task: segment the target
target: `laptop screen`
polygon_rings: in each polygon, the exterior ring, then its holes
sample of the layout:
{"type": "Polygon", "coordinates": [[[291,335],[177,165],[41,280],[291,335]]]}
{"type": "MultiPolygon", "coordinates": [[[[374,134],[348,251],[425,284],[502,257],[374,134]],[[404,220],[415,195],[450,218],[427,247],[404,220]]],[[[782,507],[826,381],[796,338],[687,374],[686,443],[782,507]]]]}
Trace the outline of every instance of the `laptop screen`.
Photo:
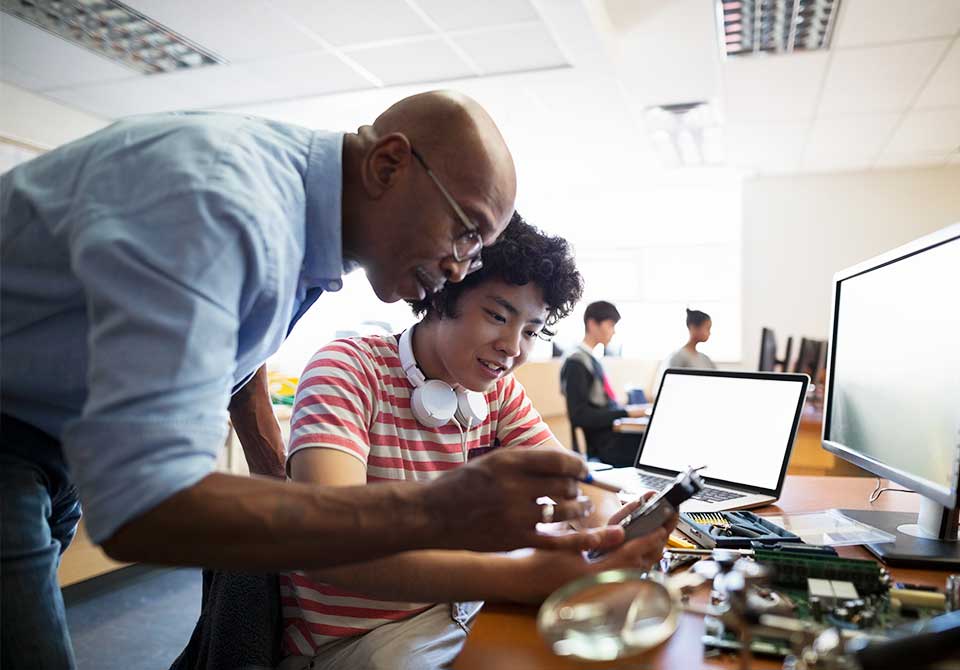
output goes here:
{"type": "Polygon", "coordinates": [[[706,466],[701,474],[711,479],[766,490],[775,490],[778,486],[802,411],[807,379],[806,375],[670,370],[664,376],[643,444],[638,454],[637,466],[679,471],[689,466],[706,466]]]}

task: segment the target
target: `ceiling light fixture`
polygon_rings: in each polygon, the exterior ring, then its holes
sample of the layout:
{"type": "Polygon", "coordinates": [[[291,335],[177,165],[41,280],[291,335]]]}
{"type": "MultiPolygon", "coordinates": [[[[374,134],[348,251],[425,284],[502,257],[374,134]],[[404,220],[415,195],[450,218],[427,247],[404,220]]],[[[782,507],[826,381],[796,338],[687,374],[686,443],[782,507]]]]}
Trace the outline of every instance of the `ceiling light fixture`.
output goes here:
{"type": "Polygon", "coordinates": [[[716,0],[718,35],[722,35],[721,48],[724,54],[730,56],[741,56],[762,53],[791,53],[795,51],[808,51],[828,48],[840,0],[716,0]]]}
{"type": "Polygon", "coordinates": [[[723,163],[722,135],[720,122],[714,106],[706,102],[694,102],[662,105],[646,108],[644,115],[644,122],[654,147],[665,166],[673,168],[682,167],[716,166],[723,163]]]}
{"type": "Polygon", "coordinates": [[[145,74],[153,74],[225,63],[224,59],[199,46],[170,29],[116,0],[0,0],[0,10],[77,45],[145,74]]]}

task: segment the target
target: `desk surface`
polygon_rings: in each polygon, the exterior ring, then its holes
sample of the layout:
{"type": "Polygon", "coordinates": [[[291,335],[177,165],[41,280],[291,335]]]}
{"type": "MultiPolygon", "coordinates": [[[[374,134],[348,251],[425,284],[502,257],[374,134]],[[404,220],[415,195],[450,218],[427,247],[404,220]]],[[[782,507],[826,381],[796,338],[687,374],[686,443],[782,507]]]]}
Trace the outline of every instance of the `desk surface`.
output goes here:
{"type": "MultiPolygon", "coordinates": [[[[458,670],[497,668],[513,668],[558,670],[594,667],[613,667],[610,663],[594,664],[555,657],[536,632],[536,607],[515,605],[487,605],[480,613],[463,651],[452,667],[458,670]]],[[[824,477],[788,476],[781,499],[775,504],[755,511],[762,514],[795,513],[818,511],[828,507],[896,511],[918,511],[919,501],[916,495],[887,492],[872,506],[866,501],[875,484],[875,479],[864,477],[824,477]]],[[[683,613],[678,630],[668,642],[642,656],[627,660],[622,666],[653,668],[734,667],[737,661],[732,655],[703,660],[700,638],[704,630],[702,617],[683,613]]],[[[947,571],[887,568],[895,580],[944,587],[947,571]]],[[[843,556],[853,558],[872,558],[863,547],[842,547],[837,550],[843,556]]],[[[758,668],[781,668],[780,661],[765,661],[754,664],[758,668]]]]}
{"type": "Polygon", "coordinates": [[[649,423],[649,417],[640,417],[632,418],[628,417],[626,418],[617,419],[613,422],[612,431],[620,433],[644,433],[649,423]]]}

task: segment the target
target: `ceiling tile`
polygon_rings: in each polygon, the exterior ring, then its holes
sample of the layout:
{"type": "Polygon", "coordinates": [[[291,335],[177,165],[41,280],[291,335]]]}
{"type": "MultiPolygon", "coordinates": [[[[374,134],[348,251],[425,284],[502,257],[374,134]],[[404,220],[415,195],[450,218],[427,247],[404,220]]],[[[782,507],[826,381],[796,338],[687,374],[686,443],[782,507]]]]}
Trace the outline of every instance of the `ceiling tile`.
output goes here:
{"type": "Polygon", "coordinates": [[[7,62],[0,62],[0,80],[27,90],[37,91],[43,88],[44,81],[19,69],[19,68],[7,62]]]}
{"type": "Polygon", "coordinates": [[[814,159],[803,158],[799,172],[808,173],[842,172],[859,171],[869,170],[874,161],[874,157],[856,156],[825,156],[814,159]]]}
{"type": "Polygon", "coordinates": [[[325,52],[314,52],[275,58],[248,64],[250,72],[264,82],[252,92],[251,101],[262,101],[321,95],[352,90],[371,88],[372,84],[337,57],[325,52]]]}
{"type": "Polygon", "coordinates": [[[431,30],[419,15],[403,0],[293,0],[271,0],[274,4],[307,29],[336,46],[367,43],[412,36],[430,34],[431,30]]]}
{"type": "Polygon", "coordinates": [[[319,49],[318,42],[297,29],[292,21],[284,13],[279,13],[263,0],[204,0],[200,3],[193,0],[134,0],[127,2],[133,8],[230,61],[244,61],[319,49]]]}
{"type": "Polygon", "coordinates": [[[133,114],[185,109],[198,109],[237,104],[258,100],[258,88],[270,85],[259,76],[254,74],[247,65],[237,64],[205,67],[194,70],[139,77],[131,80],[52,90],[46,95],[84,110],[109,118],[117,118],[133,114]]]}
{"type": "Polygon", "coordinates": [[[485,0],[481,2],[474,0],[411,0],[424,10],[426,14],[444,30],[469,29],[537,20],[539,16],[528,0],[485,0]]]}
{"type": "Polygon", "coordinates": [[[809,124],[800,122],[778,123],[758,123],[749,124],[729,123],[725,129],[727,156],[731,164],[743,169],[751,169],[771,173],[779,173],[795,171],[799,165],[801,154],[809,124]]]}
{"type": "Polygon", "coordinates": [[[483,73],[488,74],[521,71],[563,66],[567,62],[543,23],[528,25],[460,35],[452,38],[480,68],[483,73]]]}
{"type": "Polygon", "coordinates": [[[725,84],[723,96],[727,120],[734,122],[757,121],[790,121],[811,119],[814,115],[816,101],[826,69],[828,54],[824,52],[812,52],[787,55],[734,58],[726,58],[723,65],[725,84]]]}
{"type": "Polygon", "coordinates": [[[960,106],[960,39],[955,39],[951,48],[945,59],[938,67],[933,76],[922,92],[915,106],[917,108],[922,108],[952,106],[960,106]]]}
{"type": "Polygon", "coordinates": [[[405,83],[438,81],[473,76],[473,71],[453,49],[440,38],[430,38],[420,41],[354,50],[349,51],[349,57],[354,60],[388,85],[405,83]]]}
{"type": "Polygon", "coordinates": [[[138,72],[69,42],[4,13],[0,13],[0,70],[10,69],[17,81],[9,80],[31,90],[42,91],[54,88],[97,82],[135,78],[141,76],[138,72]]]}
{"type": "Polygon", "coordinates": [[[948,162],[949,156],[944,153],[911,153],[903,154],[887,153],[881,154],[874,163],[873,167],[878,168],[928,167],[944,165],[948,162]]]}
{"type": "Polygon", "coordinates": [[[880,153],[891,132],[901,117],[900,113],[883,115],[857,116],[832,119],[819,119],[815,121],[808,136],[803,156],[802,167],[808,169],[829,165],[856,164],[865,167],[870,165],[875,157],[880,153]]]}
{"type": "Polygon", "coordinates": [[[936,40],[877,47],[869,47],[836,51],[830,64],[817,116],[825,117],[873,112],[901,111],[906,109],[946,49],[949,40],[936,40]]]}
{"type": "Polygon", "coordinates": [[[720,50],[717,43],[715,3],[698,0],[643,1],[623,0],[617,3],[606,2],[614,32],[613,43],[607,46],[617,63],[617,74],[624,84],[627,94],[639,107],[715,99],[720,93],[720,50]]]}
{"type": "Polygon", "coordinates": [[[950,36],[960,29],[960,3],[955,0],[911,0],[907,2],[900,0],[843,0],[840,20],[834,46],[845,47],[887,43],[950,36]]]}
{"type": "Polygon", "coordinates": [[[918,110],[908,113],[903,122],[884,149],[884,153],[895,154],[948,152],[960,149],[960,107],[932,110],[918,110]]]}

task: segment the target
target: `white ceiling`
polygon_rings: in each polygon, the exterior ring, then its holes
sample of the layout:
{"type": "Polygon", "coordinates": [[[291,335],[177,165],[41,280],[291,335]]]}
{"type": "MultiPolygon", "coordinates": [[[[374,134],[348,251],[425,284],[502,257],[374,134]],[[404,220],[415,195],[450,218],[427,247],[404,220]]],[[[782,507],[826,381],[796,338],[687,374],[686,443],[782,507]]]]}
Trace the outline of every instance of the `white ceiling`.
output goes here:
{"type": "MultiPolygon", "coordinates": [[[[714,101],[722,119],[728,164],[758,173],[792,173],[960,163],[960,0],[841,0],[832,49],[825,52],[749,58],[722,58],[718,49],[713,0],[202,0],[126,0],[129,5],[225,58],[229,64],[163,75],[143,75],[0,13],[0,79],[104,118],[179,108],[226,108],[262,113],[314,126],[352,128],[371,119],[371,112],[410,92],[444,85],[466,91],[489,107],[503,129],[523,171],[548,170],[577,177],[571,183],[631,188],[637,173],[659,168],[641,120],[646,106],[700,100],[714,101]]],[[[559,178],[555,197],[570,186],[559,178]]]]}

